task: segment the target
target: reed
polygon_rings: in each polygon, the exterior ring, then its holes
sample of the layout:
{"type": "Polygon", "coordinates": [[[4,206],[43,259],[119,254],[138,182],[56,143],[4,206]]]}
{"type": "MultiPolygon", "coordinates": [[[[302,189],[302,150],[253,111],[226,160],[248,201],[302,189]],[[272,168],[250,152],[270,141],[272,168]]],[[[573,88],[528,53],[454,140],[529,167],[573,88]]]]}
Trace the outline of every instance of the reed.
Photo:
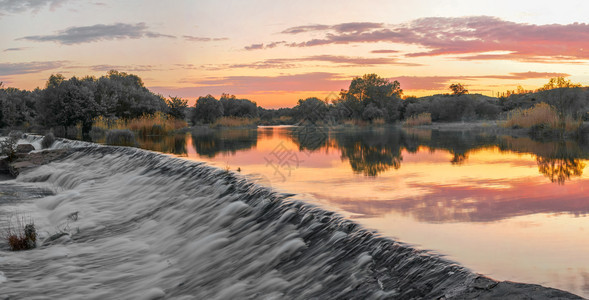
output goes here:
{"type": "Polygon", "coordinates": [[[516,109],[510,112],[502,126],[508,128],[532,128],[541,127],[564,130],[566,132],[572,132],[578,129],[582,124],[582,120],[576,120],[570,116],[560,116],[556,108],[546,103],[537,103],[534,107],[527,109],[516,109]]]}
{"type": "Polygon", "coordinates": [[[432,124],[432,122],[431,113],[420,113],[422,114],[415,115],[410,117],[405,120],[404,125],[405,126],[410,126],[408,127],[415,126],[424,125],[428,125],[432,124]]]}
{"type": "Polygon", "coordinates": [[[187,123],[183,120],[177,119],[161,112],[157,112],[151,115],[146,114],[138,118],[128,119],[111,119],[103,117],[98,117],[93,120],[93,127],[108,130],[118,130],[129,129],[141,136],[160,135],[165,135],[176,130],[187,127],[187,123]]]}

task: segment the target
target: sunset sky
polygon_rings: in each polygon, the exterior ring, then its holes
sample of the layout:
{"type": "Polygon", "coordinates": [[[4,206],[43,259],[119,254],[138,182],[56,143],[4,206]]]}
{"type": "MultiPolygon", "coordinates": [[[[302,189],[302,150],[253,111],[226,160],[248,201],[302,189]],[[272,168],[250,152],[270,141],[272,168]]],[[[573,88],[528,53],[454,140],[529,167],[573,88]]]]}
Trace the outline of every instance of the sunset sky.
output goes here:
{"type": "Polygon", "coordinates": [[[247,1],[156,1],[0,0],[0,80],[7,86],[28,89],[43,87],[50,74],[60,73],[67,77],[91,75],[100,76],[112,69],[139,75],[150,89],[165,96],[179,96],[192,99],[209,94],[217,96],[224,92],[253,100],[263,107],[289,107],[295,105],[298,99],[313,96],[325,99],[346,88],[353,77],[369,73],[400,82],[405,94],[420,96],[446,92],[450,83],[461,82],[473,93],[492,95],[520,85],[528,89],[534,89],[544,84],[550,77],[565,76],[574,81],[589,86],[589,1],[425,1],[283,1],[269,0],[247,1]]]}

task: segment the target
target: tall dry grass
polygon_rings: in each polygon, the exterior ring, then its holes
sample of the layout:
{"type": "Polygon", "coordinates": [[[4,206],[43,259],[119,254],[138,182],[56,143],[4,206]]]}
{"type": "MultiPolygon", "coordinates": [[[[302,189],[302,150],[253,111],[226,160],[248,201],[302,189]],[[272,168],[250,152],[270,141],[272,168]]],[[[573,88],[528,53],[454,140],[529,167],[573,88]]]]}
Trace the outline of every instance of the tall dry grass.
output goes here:
{"type": "Polygon", "coordinates": [[[187,123],[183,120],[177,119],[161,112],[156,112],[155,114],[151,115],[146,114],[141,117],[132,119],[110,119],[103,117],[98,117],[93,120],[93,127],[105,130],[121,130],[128,129],[135,132],[140,136],[159,135],[165,135],[175,130],[187,127],[187,123]]]}
{"type": "Polygon", "coordinates": [[[559,129],[569,132],[577,130],[582,124],[582,120],[576,120],[570,116],[561,117],[556,109],[551,105],[542,102],[537,104],[533,107],[528,109],[516,109],[510,112],[509,113],[506,120],[502,125],[508,128],[530,128],[540,126],[542,126],[553,129],[559,129]]]}
{"type": "Polygon", "coordinates": [[[422,114],[415,115],[410,117],[405,120],[404,125],[405,126],[413,126],[426,125],[430,125],[432,122],[431,113],[420,113],[422,114]]]}
{"type": "Polygon", "coordinates": [[[8,223],[4,229],[4,233],[3,237],[6,241],[12,251],[28,250],[36,247],[36,242],[37,234],[34,223],[32,219],[19,214],[15,214],[10,216],[6,223],[8,223]]]}

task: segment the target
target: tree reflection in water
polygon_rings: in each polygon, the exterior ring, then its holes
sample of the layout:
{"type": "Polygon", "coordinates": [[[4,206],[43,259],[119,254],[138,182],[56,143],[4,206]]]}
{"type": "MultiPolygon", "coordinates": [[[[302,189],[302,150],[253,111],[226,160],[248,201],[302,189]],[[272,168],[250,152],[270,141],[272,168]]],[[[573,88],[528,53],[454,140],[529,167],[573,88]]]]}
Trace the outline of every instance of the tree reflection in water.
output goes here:
{"type": "Polygon", "coordinates": [[[548,178],[554,183],[563,184],[572,177],[579,177],[583,174],[583,170],[585,167],[585,163],[575,158],[560,158],[542,157],[538,156],[536,159],[538,164],[539,172],[543,174],[548,178]]]}

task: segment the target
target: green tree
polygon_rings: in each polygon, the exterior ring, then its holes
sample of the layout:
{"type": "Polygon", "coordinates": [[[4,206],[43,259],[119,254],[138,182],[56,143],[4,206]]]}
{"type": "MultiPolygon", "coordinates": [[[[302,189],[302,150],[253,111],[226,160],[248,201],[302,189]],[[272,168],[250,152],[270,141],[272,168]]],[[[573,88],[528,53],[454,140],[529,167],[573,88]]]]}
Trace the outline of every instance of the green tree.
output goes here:
{"type": "Polygon", "coordinates": [[[179,97],[170,97],[170,100],[167,100],[168,110],[168,114],[178,119],[184,119],[186,114],[186,108],[188,107],[187,102],[188,101],[179,97]]]}
{"type": "Polygon", "coordinates": [[[64,80],[62,75],[51,75],[47,83],[47,87],[42,93],[39,104],[39,109],[42,124],[48,127],[62,126],[66,127],[70,126],[74,126],[81,122],[83,135],[89,133],[92,126],[92,119],[101,114],[102,108],[94,99],[95,81],[91,78],[86,78],[80,79],[73,77],[68,80],[64,80]]]}
{"type": "Polygon", "coordinates": [[[219,101],[211,95],[208,95],[204,97],[199,97],[195,105],[195,111],[192,120],[194,124],[199,123],[213,123],[219,118],[223,116],[223,106],[220,101],[219,101]]]}
{"type": "Polygon", "coordinates": [[[383,112],[383,116],[389,122],[397,120],[399,116],[398,109],[400,98],[403,92],[398,81],[392,81],[382,78],[375,74],[365,74],[364,76],[354,78],[351,83],[348,90],[342,90],[340,94],[342,100],[342,104],[349,108],[352,113],[353,117],[362,118],[364,110],[371,104],[383,112]]]}
{"type": "Polygon", "coordinates": [[[294,114],[296,119],[300,121],[308,121],[314,123],[321,121],[325,121],[328,112],[328,108],[327,103],[315,97],[311,97],[304,100],[302,99],[299,100],[297,106],[294,107],[294,114]]]}

